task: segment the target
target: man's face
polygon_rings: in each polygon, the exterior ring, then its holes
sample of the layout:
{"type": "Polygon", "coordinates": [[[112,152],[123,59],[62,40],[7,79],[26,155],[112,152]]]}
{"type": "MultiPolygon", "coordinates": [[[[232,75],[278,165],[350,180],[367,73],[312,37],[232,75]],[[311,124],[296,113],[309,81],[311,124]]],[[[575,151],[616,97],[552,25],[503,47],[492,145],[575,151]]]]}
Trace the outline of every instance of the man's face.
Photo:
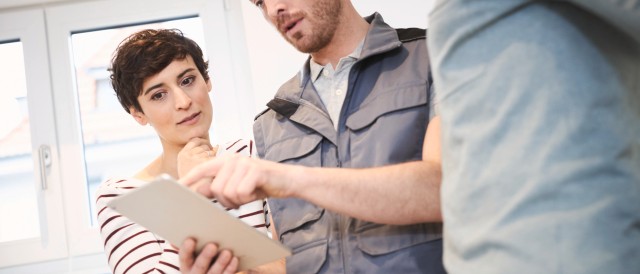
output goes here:
{"type": "Polygon", "coordinates": [[[342,11],[342,4],[341,0],[301,0],[293,1],[271,0],[252,0],[252,2],[261,8],[266,19],[273,24],[285,39],[300,51],[304,53],[312,53],[317,52],[326,47],[332,40],[335,32],[340,22],[340,15],[342,11]]]}

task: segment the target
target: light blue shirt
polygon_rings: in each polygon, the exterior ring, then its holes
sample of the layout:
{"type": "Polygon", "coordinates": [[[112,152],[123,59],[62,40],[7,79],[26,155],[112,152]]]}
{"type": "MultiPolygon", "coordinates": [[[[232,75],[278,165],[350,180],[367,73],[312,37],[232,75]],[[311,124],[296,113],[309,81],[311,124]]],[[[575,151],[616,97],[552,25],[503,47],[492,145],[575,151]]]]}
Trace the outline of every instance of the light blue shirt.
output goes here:
{"type": "Polygon", "coordinates": [[[323,66],[310,59],[310,67],[311,79],[333,123],[335,129],[337,130],[338,122],[340,114],[344,101],[348,86],[349,73],[354,63],[359,59],[362,50],[364,39],[353,52],[347,56],[340,59],[335,70],[330,63],[323,66]]]}

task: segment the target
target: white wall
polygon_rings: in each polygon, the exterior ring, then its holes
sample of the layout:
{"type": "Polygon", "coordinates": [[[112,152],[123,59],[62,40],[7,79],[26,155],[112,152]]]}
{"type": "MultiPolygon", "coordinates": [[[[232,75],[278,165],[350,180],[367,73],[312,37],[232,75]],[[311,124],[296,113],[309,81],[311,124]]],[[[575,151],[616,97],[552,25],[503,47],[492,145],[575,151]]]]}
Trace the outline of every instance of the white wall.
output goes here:
{"type": "MultiPolygon", "coordinates": [[[[252,79],[256,110],[256,114],[265,109],[265,105],[273,96],[281,84],[297,73],[306,59],[306,55],[300,53],[283,39],[273,26],[264,19],[261,11],[245,0],[240,0],[242,4],[242,10],[252,79]]],[[[377,0],[351,0],[362,16],[369,15],[376,11],[380,13],[388,24],[397,28],[416,27],[427,28],[427,16],[434,0],[403,0],[399,1],[377,0]]]]}

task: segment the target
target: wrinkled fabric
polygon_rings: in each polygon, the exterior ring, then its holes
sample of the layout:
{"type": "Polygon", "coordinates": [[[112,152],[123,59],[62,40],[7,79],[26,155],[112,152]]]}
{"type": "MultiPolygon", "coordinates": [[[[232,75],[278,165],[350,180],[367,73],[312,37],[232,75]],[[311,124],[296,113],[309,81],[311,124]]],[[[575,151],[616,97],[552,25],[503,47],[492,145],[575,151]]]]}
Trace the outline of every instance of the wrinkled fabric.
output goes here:
{"type": "MultiPolygon", "coordinates": [[[[640,273],[640,47],[628,30],[639,27],[618,28],[620,21],[600,17],[566,1],[473,1],[451,0],[437,2],[431,15],[429,46],[442,130],[443,180],[441,189],[445,242],[444,263],[449,273],[640,273]]],[[[618,4],[626,1],[598,1],[614,9],[625,8],[618,4]]],[[[637,12],[638,4],[628,6],[624,14],[637,12]]]]}

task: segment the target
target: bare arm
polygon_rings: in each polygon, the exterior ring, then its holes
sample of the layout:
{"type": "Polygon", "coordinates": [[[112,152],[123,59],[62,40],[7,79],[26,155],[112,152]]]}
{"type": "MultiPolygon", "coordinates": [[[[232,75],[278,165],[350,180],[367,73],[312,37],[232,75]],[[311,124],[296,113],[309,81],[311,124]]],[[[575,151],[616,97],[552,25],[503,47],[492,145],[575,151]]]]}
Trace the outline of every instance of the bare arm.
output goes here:
{"type": "Polygon", "coordinates": [[[256,199],[267,197],[295,197],[303,199],[327,209],[360,219],[374,222],[392,224],[406,224],[422,222],[441,222],[439,191],[441,179],[440,154],[440,120],[437,116],[430,122],[423,146],[423,160],[381,167],[361,169],[327,168],[313,168],[280,164],[267,161],[239,157],[235,156],[210,160],[194,168],[181,182],[193,187],[206,196],[215,197],[225,206],[234,207],[256,199]]]}

